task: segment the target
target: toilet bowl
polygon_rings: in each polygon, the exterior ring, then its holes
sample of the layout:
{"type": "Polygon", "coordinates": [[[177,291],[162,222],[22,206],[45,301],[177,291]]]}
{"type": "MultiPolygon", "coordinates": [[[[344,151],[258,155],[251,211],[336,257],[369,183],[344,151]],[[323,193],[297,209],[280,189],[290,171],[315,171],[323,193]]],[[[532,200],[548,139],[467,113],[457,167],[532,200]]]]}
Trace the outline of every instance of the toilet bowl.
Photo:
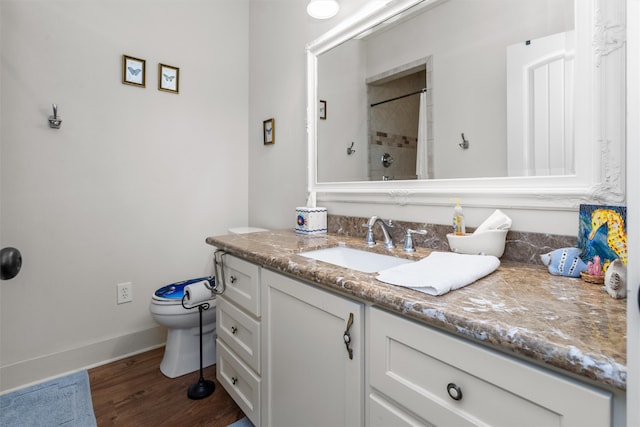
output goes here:
{"type": "MultiPolygon", "coordinates": [[[[182,306],[182,299],[184,295],[184,286],[207,279],[201,278],[167,285],[157,290],[152,296],[149,307],[149,311],[156,322],[167,328],[168,332],[164,355],[160,367],[161,372],[170,379],[198,370],[200,366],[200,343],[199,308],[187,309],[182,306]]],[[[207,301],[210,308],[202,312],[202,342],[203,368],[212,365],[216,362],[216,349],[215,345],[216,333],[216,303],[215,295],[207,301]]]]}

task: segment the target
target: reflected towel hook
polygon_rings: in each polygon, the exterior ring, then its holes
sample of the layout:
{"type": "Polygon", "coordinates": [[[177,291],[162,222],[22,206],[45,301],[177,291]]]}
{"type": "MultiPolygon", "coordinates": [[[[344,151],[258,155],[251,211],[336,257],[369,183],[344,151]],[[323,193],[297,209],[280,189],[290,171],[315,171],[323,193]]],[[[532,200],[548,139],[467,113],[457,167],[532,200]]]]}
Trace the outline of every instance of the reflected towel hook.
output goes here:
{"type": "Polygon", "coordinates": [[[351,142],[351,146],[347,148],[347,154],[350,155],[354,153],[355,153],[356,150],[354,148],[353,150],[354,142],[351,142]]]}
{"type": "Polygon", "coordinates": [[[468,149],[469,147],[469,142],[465,137],[464,133],[461,133],[462,141],[462,143],[459,143],[459,146],[463,149],[468,149]]]}
{"type": "Polygon", "coordinates": [[[62,119],[58,116],[57,111],[57,104],[52,104],[53,111],[53,115],[49,116],[48,120],[49,122],[49,126],[54,129],[59,129],[61,125],[62,121],[62,119]]]}

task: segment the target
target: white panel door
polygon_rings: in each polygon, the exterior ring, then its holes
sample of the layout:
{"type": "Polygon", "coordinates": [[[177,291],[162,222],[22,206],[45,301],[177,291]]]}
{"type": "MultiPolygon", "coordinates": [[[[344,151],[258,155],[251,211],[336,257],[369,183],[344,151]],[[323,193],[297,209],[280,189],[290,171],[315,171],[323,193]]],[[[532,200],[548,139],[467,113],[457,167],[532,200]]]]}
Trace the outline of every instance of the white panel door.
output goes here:
{"type": "Polygon", "coordinates": [[[573,88],[574,32],[570,31],[524,42],[507,47],[507,122],[508,172],[509,176],[535,176],[564,175],[573,173],[573,88]]]}

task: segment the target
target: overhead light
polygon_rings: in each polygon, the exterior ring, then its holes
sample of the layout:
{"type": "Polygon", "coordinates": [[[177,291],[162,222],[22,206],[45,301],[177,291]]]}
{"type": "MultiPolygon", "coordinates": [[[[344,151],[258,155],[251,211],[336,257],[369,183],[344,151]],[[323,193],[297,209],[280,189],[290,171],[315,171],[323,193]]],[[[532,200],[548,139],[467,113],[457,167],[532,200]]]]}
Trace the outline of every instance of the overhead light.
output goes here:
{"type": "Polygon", "coordinates": [[[339,9],[339,5],[337,0],[310,0],[307,7],[307,13],[312,17],[318,19],[327,19],[332,17],[336,15],[339,9]]]}

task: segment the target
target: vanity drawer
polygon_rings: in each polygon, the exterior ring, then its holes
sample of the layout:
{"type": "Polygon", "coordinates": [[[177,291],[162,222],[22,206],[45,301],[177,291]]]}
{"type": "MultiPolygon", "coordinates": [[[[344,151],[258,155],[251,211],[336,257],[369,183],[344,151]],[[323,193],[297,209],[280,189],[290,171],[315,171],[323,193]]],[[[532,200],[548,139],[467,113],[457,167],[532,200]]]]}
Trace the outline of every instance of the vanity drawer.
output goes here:
{"type": "Polygon", "coordinates": [[[423,325],[372,307],[368,325],[368,350],[371,387],[403,405],[407,410],[436,425],[547,426],[606,426],[611,424],[611,394],[543,370],[534,366],[500,354],[459,338],[453,337],[423,325]],[[456,394],[462,398],[455,401],[456,394]]]}
{"type": "Polygon", "coordinates": [[[368,396],[369,417],[366,425],[369,427],[425,427],[425,421],[416,418],[410,414],[404,409],[386,399],[378,393],[372,392],[368,396]]]}
{"type": "Polygon", "coordinates": [[[260,427],[260,387],[261,379],[228,348],[221,339],[217,339],[217,362],[216,371],[218,380],[233,399],[256,427],[260,427]]]}
{"type": "Polygon", "coordinates": [[[245,261],[228,254],[224,254],[223,257],[226,288],[223,295],[245,310],[259,318],[260,316],[260,270],[259,266],[245,261]]]}
{"type": "Polygon", "coordinates": [[[216,326],[218,339],[221,339],[245,362],[257,373],[260,374],[260,323],[222,297],[218,299],[216,308],[217,316],[217,321],[216,326]]]}

